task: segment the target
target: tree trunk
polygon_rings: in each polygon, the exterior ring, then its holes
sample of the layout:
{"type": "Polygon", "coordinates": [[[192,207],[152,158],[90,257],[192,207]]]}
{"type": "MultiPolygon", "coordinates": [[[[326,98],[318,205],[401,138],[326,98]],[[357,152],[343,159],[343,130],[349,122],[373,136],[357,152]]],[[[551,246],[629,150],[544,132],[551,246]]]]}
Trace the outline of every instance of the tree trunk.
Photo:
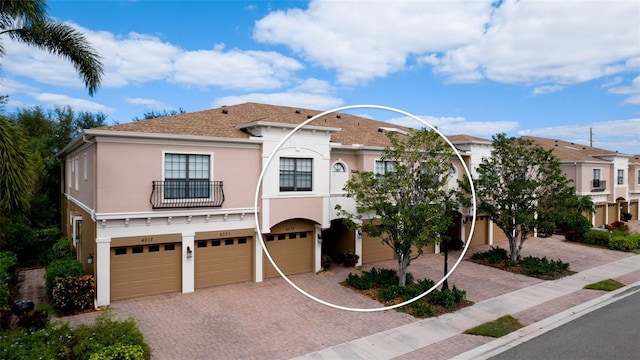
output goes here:
{"type": "Polygon", "coordinates": [[[398,270],[399,282],[399,286],[406,286],[406,279],[407,269],[409,265],[410,260],[410,256],[411,255],[402,253],[403,254],[398,254],[398,270]]]}
{"type": "Polygon", "coordinates": [[[514,262],[518,262],[519,253],[517,249],[517,237],[513,236],[508,236],[509,246],[509,255],[510,261],[514,262]]]}

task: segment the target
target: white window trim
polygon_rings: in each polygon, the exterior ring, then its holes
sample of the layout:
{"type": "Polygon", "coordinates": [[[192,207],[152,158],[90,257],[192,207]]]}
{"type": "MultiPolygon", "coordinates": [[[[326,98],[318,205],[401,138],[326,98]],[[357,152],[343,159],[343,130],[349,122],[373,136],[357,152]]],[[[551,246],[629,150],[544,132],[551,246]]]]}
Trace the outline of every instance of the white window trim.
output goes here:
{"type": "Polygon", "coordinates": [[[78,191],[79,191],[79,157],[75,157],[74,162],[74,168],[75,172],[74,175],[75,190],[78,191]]]}
{"type": "MultiPolygon", "coordinates": [[[[214,153],[212,152],[186,151],[182,150],[178,151],[164,150],[162,152],[162,157],[161,161],[162,165],[162,180],[164,184],[165,180],[165,162],[166,154],[196,155],[209,155],[209,181],[215,181],[214,178],[213,163],[214,165],[214,153]]],[[[200,198],[188,199],[191,203],[206,202],[213,200],[213,194],[211,191],[210,197],[206,198],[200,198]]],[[[168,204],[182,202],[186,199],[164,199],[164,191],[162,194],[162,204],[168,204]]]]}
{"type": "Polygon", "coordinates": [[[88,169],[87,171],[88,163],[88,154],[86,153],[84,153],[84,162],[83,171],[84,181],[87,181],[88,179],[88,169]]]}

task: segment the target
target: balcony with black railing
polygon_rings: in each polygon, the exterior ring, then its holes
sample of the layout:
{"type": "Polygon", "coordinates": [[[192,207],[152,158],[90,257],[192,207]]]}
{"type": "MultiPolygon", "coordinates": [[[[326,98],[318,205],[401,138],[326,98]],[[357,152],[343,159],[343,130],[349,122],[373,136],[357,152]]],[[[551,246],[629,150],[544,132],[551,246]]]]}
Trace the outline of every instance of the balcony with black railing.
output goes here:
{"type": "Polygon", "coordinates": [[[592,182],[592,192],[601,192],[605,190],[606,188],[606,182],[605,180],[593,179],[592,182]]]}
{"type": "Polygon", "coordinates": [[[225,199],[224,194],[222,181],[194,180],[189,180],[180,179],[176,180],[153,181],[150,199],[153,209],[172,208],[220,207],[221,207],[225,199]]]}

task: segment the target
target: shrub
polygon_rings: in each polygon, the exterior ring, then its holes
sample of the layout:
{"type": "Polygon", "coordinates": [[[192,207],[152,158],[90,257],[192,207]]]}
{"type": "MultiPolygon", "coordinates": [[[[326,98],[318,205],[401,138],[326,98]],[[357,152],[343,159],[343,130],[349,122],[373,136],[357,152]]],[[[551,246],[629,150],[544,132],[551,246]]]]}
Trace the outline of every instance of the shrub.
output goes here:
{"type": "Polygon", "coordinates": [[[0,336],[0,359],[71,359],[69,350],[73,337],[73,332],[67,323],[63,323],[58,325],[51,324],[47,325],[45,329],[36,331],[29,331],[23,328],[17,329],[5,333],[0,336]]]}
{"type": "Polygon", "coordinates": [[[640,234],[635,234],[626,236],[624,235],[612,236],[609,242],[609,248],[614,250],[618,250],[627,251],[637,249],[639,246],[640,238],[640,234]]]}
{"type": "Polygon", "coordinates": [[[435,290],[428,295],[429,302],[435,305],[440,305],[447,309],[451,308],[455,305],[456,301],[455,302],[455,297],[452,291],[448,291],[446,290],[442,291],[438,290],[435,290]]]}
{"type": "Polygon", "coordinates": [[[71,276],[80,276],[84,275],[84,271],[82,263],[74,259],[63,259],[61,260],[57,260],[51,263],[47,268],[45,275],[45,285],[47,296],[52,300],[52,294],[53,290],[54,280],[59,277],[65,278],[71,276]]]}
{"type": "Polygon", "coordinates": [[[90,325],[79,325],[74,332],[75,338],[77,342],[74,346],[71,358],[80,360],[85,359],[89,359],[90,355],[101,351],[107,347],[119,344],[124,345],[136,345],[141,347],[144,352],[144,359],[150,359],[150,349],[144,340],[143,334],[139,331],[135,322],[132,318],[124,321],[117,321],[113,320],[113,315],[110,311],[106,311],[97,317],[94,324],[90,325]]]}
{"type": "Polygon", "coordinates": [[[357,255],[354,251],[350,250],[344,253],[343,262],[342,262],[345,267],[352,267],[356,265],[359,259],[359,255],[357,255]]]}
{"type": "Polygon", "coordinates": [[[466,291],[458,289],[455,285],[454,285],[451,290],[452,293],[454,297],[454,301],[457,303],[461,302],[461,301],[466,299],[466,291]]]}
{"type": "Polygon", "coordinates": [[[372,279],[364,274],[360,275],[351,273],[349,273],[345,281],[347,285],[360,290],[366,290],[374,287],[374,283],[373,283],[372,279]]]}
{"type": "Polygon", "coordinates": [[[0,252],[0,308],[8,306],[11,300],[11,289],[16,279],[17,257],[13,253],[6,251],[8,252],[0,252]]]}
{"type": "Polygon", "coordinates": [[[412,310],[413,315],[417,317],[427,317],[435,315],[436,311],[434,306],[430,304],[423,301],[418,301],[411,303],[411,305],[410,306],[412,310]]]}
{"type": "Polygon", "coordinates": [[[607,226],[607,229],[612,230],[619,230],[625,233],[629,232],[628,231],[628,225],[621,221],[616,221],[607,226]]]}
{"type": "Polygon", "coordinates": [[[378,296],[384,301],[389,301],[400,297],[406,300],[413,298],[415,296],[411,296],[410,290],[406,287],[397,285],[393,285],[383,288],[378,291],[378,296]]]}
{"type": "Polygon", "coordinates": [[[435,285],[435,283],[433,280],[424,278],[426,279],[423,279],[417,281],[416,288],[418,289],[419,293],[424,293],[435,285]]]}
{"type": "Polygon", "coordinates": [[[117,344],[106,347],[90,356],[89,360],[145,360],[145,353],[143,348],[139,345],[130,345],[117,344]]]}
{"type": "Polygon", "coordinates": [[[79,276],[59,277],[54,280],[54,286],[52,292],[52,304],[56,309],[65,314],[74,313],[92,308],[94,299],[95,289],[94,279],[89,275],[79,276]]]}
{"type": "Polygon", "coordinates": [[[632,218],[632,214],[628,212],[623,212],[622,215],[622,219],[627,222],[631,220],[632,218]]]}
{"type": "Polygon", "coordinates": [[[525,266],[525,274],[530,275],[555,275],[564,271],[569,271],[569,264],[558,260],[549,260],[545,257],[541,258],[529,256],[520,260],[520,263],[525,266]]]}
{"type": "Polygon", "coordinates": [[[60,230],[56,227],[51,227],[39,230],[34,230],[25,222],[17,222],[9,225],[7,231],[7,249],[15,253],[18,259],[19,265],[23,267],[42,265],[46,264],[48,260],[48,254],[50,249],[60,237],[60,230]]]}
{"type": "Polygon", "coordinates": [[[589,230],[584,236],[583,243],[588,244],[606,246],[608,246],[611,235],[609,231],[597,230],[589,230]]]}
{"type": "Polygon", "coordinates": [[[500,262],[509,258],[506,249],[501,248],[492,246],[489,250],[482,252],[475,253],[471,256],[473,260],[485,260],[493,264],[500,263],[500,262]]]}
{"type": "Polygon", "coordinates": [[[56,260],[61,260],[66,259],[73,258],[73,254],[71,252],[69,240],[65,237],[61,237],[59,240],[54,243],[49,253],[49,264],[56,260]]]}
{"type": "Polygon", "coordinates": [[[17,322],[18,327],[23,328],[31,332],[42,329],[46,328],[49,322],[49,314],[47,311],[39,309],[35,309],[29,312],[26,312],[18,317],[17,322]]]}

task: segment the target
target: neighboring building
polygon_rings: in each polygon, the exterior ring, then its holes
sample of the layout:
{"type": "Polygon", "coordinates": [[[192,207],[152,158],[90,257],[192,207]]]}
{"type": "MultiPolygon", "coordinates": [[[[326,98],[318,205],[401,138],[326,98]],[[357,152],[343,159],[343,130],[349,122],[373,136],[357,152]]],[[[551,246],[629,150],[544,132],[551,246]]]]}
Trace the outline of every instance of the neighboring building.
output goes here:
{"type": "Polygon", "coordinates": [[[640,186],[640,163],[639,156],[634,156],[565,141],[535,137],[523,137],[533,141],[548,150],[553,150],[553,154],[559,158],[563,172],[572,181],[578,195],[590,196],[596,207],[595,212],[592,216],[592,223],[595,227],[621,220],[622,212],[628,212],[632,214],[633,219],[638,219],[639,214],[640,186]]]}
{"type": "MultiPolygon", "coordinates": [[[[265,256],[256,231],[255,213],[267,249],[285,275],[320,271],[321,253],[334,254],[354,249],[363,264],[393,258],[394,252],[380,241],[349,230],[336,215],[336,204],[355,210],[354,200],[344,198],[342,189],[352,170],[383,171],[386,164],[380,161],[381,152],[388,143],[386,131],[403,132],[407,129],[352,115],[332,113],[316,120],[288,138],[266,166],[271,154],[292,129],[320,112],[297,108],[248,103],[93,129],[85,130],[60,152],[63,162],[63,231],[73,242],[77,256],[96,280],[97,305],[104,306],[115,300],[171,292],[191,292],[198,288],[247,281],[260,281],[278,274],[265,256]],[[257,185],[264,168],[262,183],[257,185]]],[[[490,151],[490,141],[470,137],[451,137],[468,165],[474,165],[490,151]]],[[[473,243],[492,243],[496,228],[485,217],[477,222],[473,243]]],[[[453,236],[468,239],[470,215],[463,210],[450,232],[453,236]]],[[[462,178],[464,171],[455,157],[456,178],[462,178]]],[[[427,251],[437,251],[432,245],[427,251]]]]}

